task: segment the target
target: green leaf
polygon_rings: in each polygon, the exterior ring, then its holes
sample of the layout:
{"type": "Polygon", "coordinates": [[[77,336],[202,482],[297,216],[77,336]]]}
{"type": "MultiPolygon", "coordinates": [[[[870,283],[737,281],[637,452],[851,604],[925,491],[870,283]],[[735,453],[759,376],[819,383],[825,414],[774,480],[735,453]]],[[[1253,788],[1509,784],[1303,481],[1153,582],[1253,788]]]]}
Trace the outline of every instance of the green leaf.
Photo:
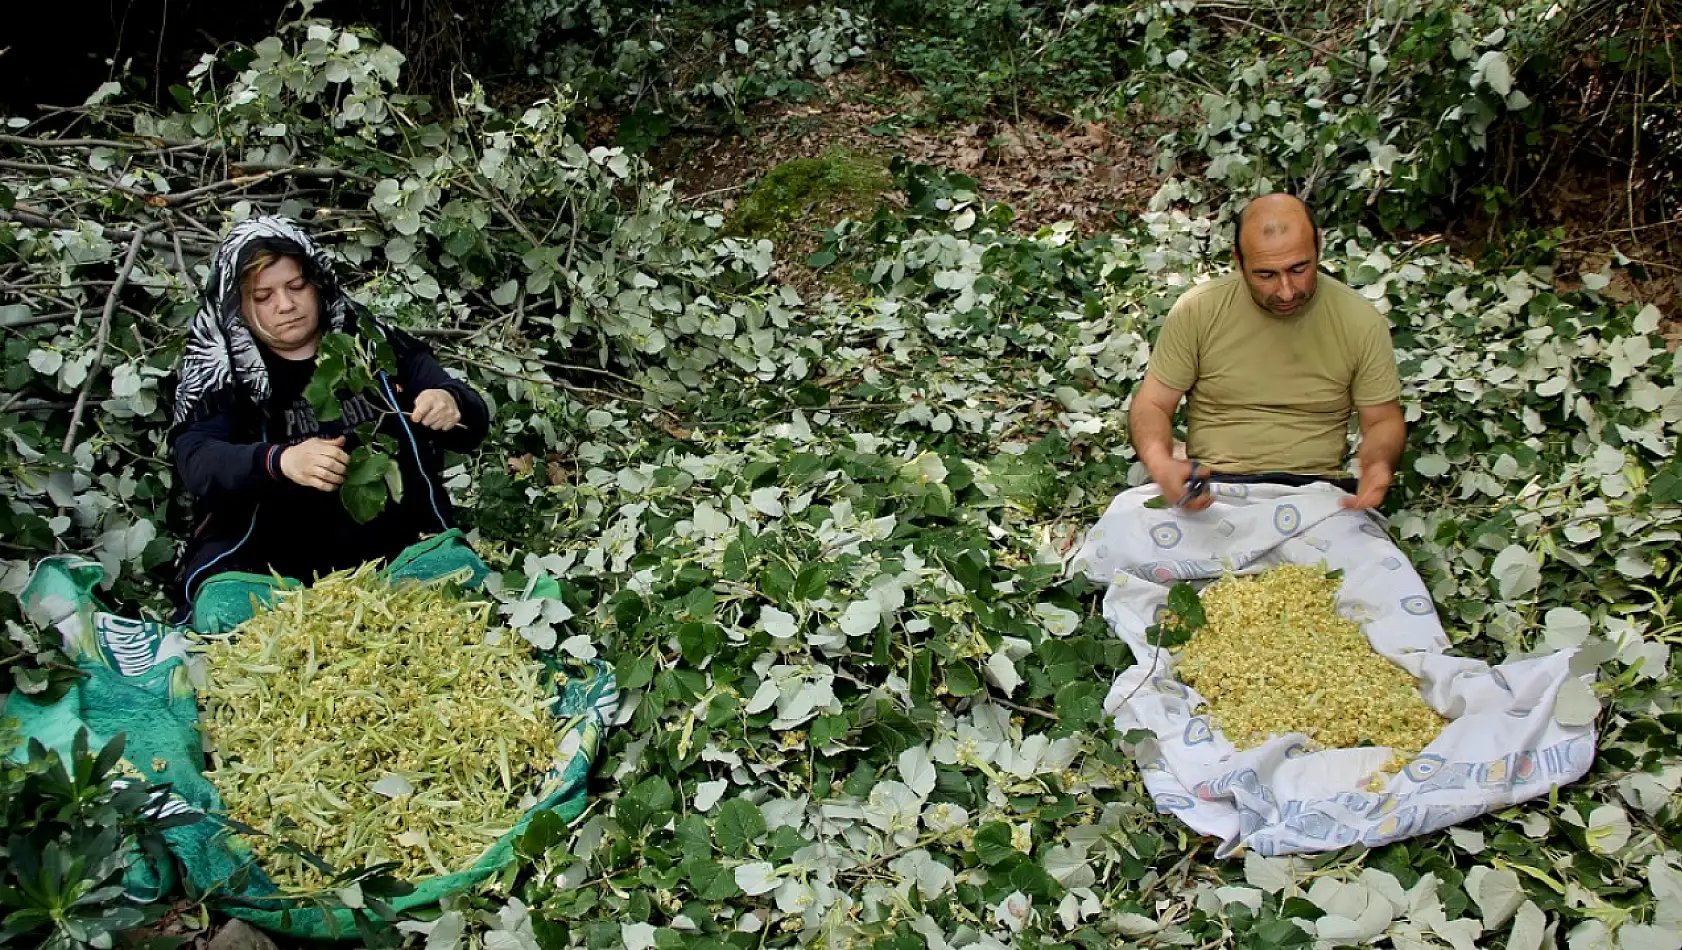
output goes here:
{"type": "Polygon", "coordinates": [[[714,852],[714,848],[708,819],[702,815],[690,814],[677,823],[674,833],[674,839],[681,854],[690,859],[710,858],[714,852]]]}
{"type": "Polygon", "coordinates": [[[821,716],[812,721],[809,739],[811,746],[820,749],[832,742],[842,738],[850,731],[852,724],[846,714],[821,716]]]}
{"type": "Polygon", "coordinates": [[[545,809],[536,812],[529,821],[526,829],[520,836],[516,843],[516,850],[520,855],[528,860],[536,859],[567,839],[567,823],[551,810],[545,809]]]}
{"type": "Polygon", "coordinates": [[[1177,625],[1171,625],[1153,624],[1146,628],[1146,641],[1153,646],[1169,649],[1184,645],[1190,640],[1191,634],[1177,625]]]}
{"type": "MultiPolygon", "coordinates": [[[[367,523],[380,514],[391,496],[391,474],[398,468],[390,457],[381,451],[368,445],[359,445],[350,454],[344,483],[338,491],[347,510],[358,523],[367,523]]],[[[401,492],[400,477],[396,484],[401,492]]]]}
{"type": "Polygon", "coordinates": [[[725,550],[721,566],[722,575],[729,580],[737,582],[745,581],[748,576],[748,560],[746,552],[741,542],[737,540],[730,543],[725,550]]]}
{"type": "Polygon", "coordinates": [[[1009,880],[1015,888],[1035,897],[1047,900],[1054,900],[1061,894],[1062,888],[1050,874],[1038,864],[1030,860],[1021,860],[1010,870],[1009,880]]]}
{"type": "Polygon", "coordinates": [[[828,564],[814,563],[803,567],[797,576],[793,585],[792,596],[798,600],[814,600],[819,598],[827,588],[833,570],[828,564]]]}
{"type": "Polygon", "coordinates": [[[616,685],[623,690],[632,690],[641,689],[651,683],[657,666],[652,656],[638,656],[633,658],[622,658],[615,662],[616,685]]]}
{"type": "Polygon", "coordinates": [[[383,480],[386,470],[393,464],[391,459],[383,453],[366,445],[356,447],[350,454],[345,477],[345,485],[359,485],[370,484],[383,480]]]}
{"type": "Polygon", "coordinates": [[[909,717],[892,709],[886,702],[878,702],[877,718],[862,730],[861,739],[868,746],[883,754],[895,755],[928,739],[924,729],[909,717]]]}
{"type": "Polygon", "coordinates": [[[1648,493],[1652,502],[1656,504],[1682,504],[1682,466],[1674,465],[1654,476],[1648,483],[1648,493]]]}
{"type": "Polygon", "coordinates": [[[792,571],[780,559],[771,559],[761,578],[761,588],[769,598],[778,603],[785,603],[788,599],[796,579],[792,571]]]}
{"type": "Polygon", "coordinates": [[[621,824],[634,833],[640,832],[657,814],[671,810],[675,799],[671,784],[663,776],[653,776],[642,781],[623,794],[616,805],[616,814],[621,824]]]}
{"type": "Polygon", "coordinates": [[[1187,634],[1193,633],[1206,624],[1206,616],[1197,592],[1189,583],[1181,582],[1171,586],[1168,597],[1168,606],[1175,614],[1187,634]]]}
{"type": "Polygon", "coordinates": [[[724,643],[725,635],[721,627],[717,623],[691,621],[679,625],[676,636],[686,662],[698,665],[715,654],[724,643]]]}
{"type": "Polygon", "coordinates": [[[382,512],[388,499],[387,489],[383,481],[373,485],[342,485],[339,494],[346,509],[357,523],[364,524],[372,520],[382,512]]]}
{"type": "Polygon", "coordinates": [[[736,897],[741,893],[735,882],[732,869],[710,859],[696,859],[685,862],[682,866],[682,872],[689,881],[697,898],[710,901],[721,901],[736,897]]]}
{"type": "Polygon", "coordinates": [[[755,839],[766,833],[767,826],[759,806],[743,798],[734,798],[720,806],[714,825],[714,833],[720,849],[728,854],[739,856],[745,855],[755,839]]]}
{"type": "Polygon", "coordinates": [[[1089,681],[1072,682],[1058,690],[1055,697],[1055,708],[1061,725],[1071,728],[1078,726],[1097,724],[1103,717],[1103,691],[1097,683],[1089,681]]]}
{"type": "Polygon", "coordinates": [[[944,668],[946,690],[951,695],[957,697],[967,697],[979,692],[981,688],[981,680],[969,662],[965,661],[955,661],[944,668]]]}
{"type": "Polygon", "coordinates": [[[334,378],[332,374],[323,371],[322,365],[318,364],[317,370],[303,391],[303,397],[309,404],[317,420],[323,422],[339,421],[342,417],[342,410],[336,392],[339,379],[334,378]]]}
{"type": "Polygon", "coordinates": [[[1012,859],[1022,857],[1021,853],[1013,845],[1012,829],[1008,824],[1001,822],[993,822],[983,826],[975,835],[973,845],[976,855],[984,865],[991,867],[1012,859]]]}

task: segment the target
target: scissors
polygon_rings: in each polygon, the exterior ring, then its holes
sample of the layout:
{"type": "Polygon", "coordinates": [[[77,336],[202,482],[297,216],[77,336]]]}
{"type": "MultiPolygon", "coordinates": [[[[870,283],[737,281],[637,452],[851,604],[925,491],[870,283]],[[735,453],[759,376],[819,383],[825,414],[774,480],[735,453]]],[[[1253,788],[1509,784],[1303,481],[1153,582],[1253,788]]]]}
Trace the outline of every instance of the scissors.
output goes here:
{"type": "Polygon", "coordinates": [[[1210,471],[1202,468],[1196,460],[1191,460],[1191,472],[1185,483],[1185,493],[1175,505],[1176,509],[1184,509],[1189,502],[1208,492],[1210,471]]]}

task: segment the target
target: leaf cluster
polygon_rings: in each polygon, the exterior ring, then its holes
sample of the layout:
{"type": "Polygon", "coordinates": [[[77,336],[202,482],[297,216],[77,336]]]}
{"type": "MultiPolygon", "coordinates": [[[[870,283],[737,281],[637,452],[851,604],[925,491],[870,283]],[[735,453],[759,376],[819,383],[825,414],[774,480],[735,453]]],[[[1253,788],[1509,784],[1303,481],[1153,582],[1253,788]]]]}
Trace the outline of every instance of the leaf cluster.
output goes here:
{"type": "Polygon", "coordinates": [[[123,877],[138,860],[170,862],[160,832],[203,818],[196,812],[165,808],[167,789],[153,788],[122,764],[123,740],[119,735],[97,751],[90,749],[86,731],[78,732],[66,758],[31,740],[24,756],[15,756],[17,737],[0,730],[0,746],[9,756],[0,760],[0,827],[6,830],[0,849],[0,944],[17,942],[52,948],[108,947],[125,933],[159,918],[167,907],[135,903],[124,894],[123,877]]]}

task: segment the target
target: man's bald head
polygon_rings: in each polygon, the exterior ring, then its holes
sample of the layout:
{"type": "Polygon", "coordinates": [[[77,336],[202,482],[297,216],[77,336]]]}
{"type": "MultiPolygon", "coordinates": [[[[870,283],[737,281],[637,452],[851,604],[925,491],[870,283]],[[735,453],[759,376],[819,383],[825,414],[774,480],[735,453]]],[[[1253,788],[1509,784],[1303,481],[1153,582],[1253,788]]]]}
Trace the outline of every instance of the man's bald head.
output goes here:
{"type": "Polygon", "coordinates": [[[1245,246],[1259,239],[1274,240],[1303,232],[1311,235],[1316,255],[1320,249],[1320,235],[1310,207],[1301,199],[1287,193],[1274,193],[1252,199],[1239,210],[1236,222],[1234,253],[1241,267],[1245,256],[1245,246]]]}
{"type": "Polygon", "coordinates": [[[1302,311],[1315,293],[1320,243],[1319,233],[1308,205],[1289,194],[1272,194],[1251,200],[1238,214],[1234,258],[1257,306],[1276,316],[1287,317],[1302,311]]]}

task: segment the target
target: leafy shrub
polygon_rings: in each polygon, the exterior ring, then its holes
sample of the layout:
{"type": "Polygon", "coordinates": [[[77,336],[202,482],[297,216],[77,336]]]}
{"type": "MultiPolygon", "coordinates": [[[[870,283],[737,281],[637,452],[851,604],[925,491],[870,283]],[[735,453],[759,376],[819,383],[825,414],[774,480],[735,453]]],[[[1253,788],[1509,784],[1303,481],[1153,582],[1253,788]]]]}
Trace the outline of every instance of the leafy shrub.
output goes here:
{"type": "Polygon", "coordinates": [[[870,25],[847,8],[830,4],[802,6],[739,0],[653,4],[606,0],[503,0],[496,18],[511,60],[530,75],[567,85],[591,107],[617,107],[633,119],[629,142],[642,141],[657,124],[654,116],[682,116],[685,112],[718,110],[740,123],[745,106],[770,97],[806,98],[817,90],[812,81],[827,78],[864,54],[871,41],[870,25]]]}
{"type": "Polygon", "coordinates": [[[1582,165],[1600,166],[1625,179],[1624,201],[1609,204],[1606,223],[1660,222],[1682,213],[1682,48],[1676,40],[1677,7],[1667,0],[1584,0],[1552,15],[1553,25],[1533,60],[1555,130],[1545,159],[1534,167],[1537,175],[1572,164],[1572,156],[1582,165]]]}
{"type": "MultiPolygon", "coordinates": [[[[6,834],[0,842],[0,942],[25,941],[52,950],[112,947],[114,938],[162,917],[168,905],[140,905],[125,897],[123,876],[141,855],[165,863],[171,860],[159,835],[163,829],[202,818],[193,811],[162,817],[163,797],[143,781],[124,777],[120,767],[123,745],[120,735],[97,752],[89,751],[86,732],[79,732],[68,762],[32,740],[23,761],[0,757],[0,827],[6,834]]],[[[16,749],[16,736],[7,734],[0,719],[0,755],[8,756],[16,749]]]]}
{"type": "MultiPolygon", "coordinates": [[[[1192,23],[1193,42],[1185,42],[1184,28],[1164,30],[1146,53],[1156,67],[1129,93],[1142,93],[1158,111],[1196,116],[1169,132],[1159,143],[1162,169],[1196,174],[1171,188],[1164,200],[1231,194],[1240,198],[1283,189],[1309,197],[1328,221],[1375,221],[1388,230],[1420,227],[1445,216],[1481,181],[1493,127],[1503,122],[1535,127],[1540,111],[1519,86],[1523,64],[1541,34],[1534,20],[1490,6],[1431,0],[1387,0],[1334,51],[1299,37],[1292,43],[1237,25],[1218,35],[1192,23]]],[[[1328,32],[1314,37],[1329,45],[1328,32]]]]}
{"type": "MultiPolygon", "coordinates": [[[[44,630],[27,617],[18,599],[8,590],[0,589],[0,698],[12,693],[27,695],[37,702],[50,703],[62,696],[80,675],[74,665],[60,650],[57,632],[48,628],[44,630]]],[[[0,563],[0,579],[10,573],[6,565],[0,563]]],[[[0,714],[5,709],[0,702],[0,714]]]]}
{"type": "Polygon", "coordinates": [[[1155,207],[1181,201],[1241,199],[1275,189],[1310,196],[1326,220],[1373,225],[1394,232],[1444,225],[1470,213],[1510,213],[1549,174],[1559,176],[1586,142],[1631,175],[1631,201],[1640,179],[1646,200],[1675,185],[1677,166],[1665,146],[1675,140],[1682,90],[1675,78],[1675,54],[1639,16],[1649,4],[1527,2],[1514,7],[1443,0],[1383,0],[1366,18],[1320,14],[1314,6],[1291,6],[1296,26],[1284,34],[1227,14],[1164,5],[1142,8],[1136,18],[1148,25],[1141,53],[1149,66],[1125,89],[1117,110],[1143,100],[1158,114],[1187,116],[1159,140],[1160,168],[1177,176],[1155,207]]]}
{"type": "Polygon", "coordinates": [[[1130,38],[1134,30],[1122,4],[1090,4],[1083,6],[1039,0],[876,0],[873,8],[879,20],[894,27],[894,41],[886,51],[893,62],[922,84],[931,119],[976,117],[989,114],[1056,113],[1077,109],[1115,86],[1136,62],[1130,38]]]}

